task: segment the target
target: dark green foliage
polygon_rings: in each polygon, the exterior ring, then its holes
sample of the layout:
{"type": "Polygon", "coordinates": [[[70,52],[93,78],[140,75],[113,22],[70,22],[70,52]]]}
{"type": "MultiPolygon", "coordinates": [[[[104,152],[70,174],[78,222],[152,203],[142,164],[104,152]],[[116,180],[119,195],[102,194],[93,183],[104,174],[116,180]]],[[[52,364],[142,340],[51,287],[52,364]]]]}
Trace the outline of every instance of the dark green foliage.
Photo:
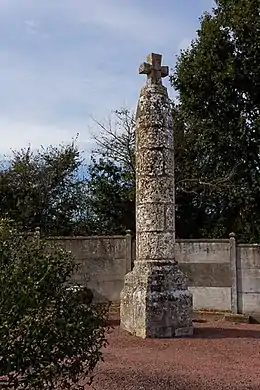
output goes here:
{"type": "Polygon", "coordinates": [[[34,231],[36,227],[40,227],[43,235],[68,235],[77,233],[78,225],[83,218],[85,211],[85,182],[79,178],[79,169],[82,165],[80,154],[74,142],[72,144],[59,147],[50,147],[46,149],[42,149],[34,152],[30,149],[13,152],[13,157],[8,162],[8,167],[4,168],[0,171],[0,216],[13,219],[20,228],[25,231],[34,231]]]}
{"type": "Polygon", "coordinates": [[[48,241],[41,239],[36,235],[26,237],[13,228],[8,221],[1,220],[0,227],[0,389],[26,390],[59,389],[83,389],[82,385],[91,375],[98,361],[102,358],[101,351],[102,346],[106,345],[106,330],[105,325],[107,313],[107,308],[95,308],[94,306],[82,304],[81,295],[68,289],[70,277],[76,269],[75,260],[70,253],[48,241]]]}
{"type": "Polygon", "coordinates": [[[135,185],[133,173],[122,166],[110,160],[101,158],[96,161],[93,157],[92,164],[89,168],[88,192],[89,200],[88,205],[91,217],[91,230],[92,234],[125,234],[127,229],[135,231],[135,185]]]}
{"type": "MultiPolygon", "coordinates": [[[[172,83],[179,95],[178,113],[184,121],[183,131],[186,139],[193,141],[187,151],[188,171],[193,171],[191,178],[199,178],[199,182],[206,184],[201,186],[192,186],[187,201],[190,205],[191,211],[187,224],[196,227],[194,232],[190,231],[189,236],[227,236],[230,231],[235,231],[241,239],[248,241],[259,240],[260,212],[260,160],[259,156],[260,138],[259,116],[260,110],[260,25],[259,0],[218,0],[212,15],[206,13],[202,18],[197,38],[188,49],[179,56],[175,72],[171,77],[172,83]]],[[[180,199],[181,207],[184,203],[180,199]]]]}

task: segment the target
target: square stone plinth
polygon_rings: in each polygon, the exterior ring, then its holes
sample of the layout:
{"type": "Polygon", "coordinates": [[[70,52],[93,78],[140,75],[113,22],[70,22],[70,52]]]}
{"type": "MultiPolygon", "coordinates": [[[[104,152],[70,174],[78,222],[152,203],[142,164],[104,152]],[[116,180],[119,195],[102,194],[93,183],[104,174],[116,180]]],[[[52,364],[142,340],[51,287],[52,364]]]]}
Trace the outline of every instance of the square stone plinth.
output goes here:
{"type": "Polygon", "coordinates": [[[187,286],[186,279],[175,262],[147,261],[140,261],[135,264],[133,271],[127,274],[125,278],[125,284],[121,294],[121,303],[120,307],[121,327],[132,334],[144,338],[167,338],[193,336],[192,313],[192,295],[187,286]]]}

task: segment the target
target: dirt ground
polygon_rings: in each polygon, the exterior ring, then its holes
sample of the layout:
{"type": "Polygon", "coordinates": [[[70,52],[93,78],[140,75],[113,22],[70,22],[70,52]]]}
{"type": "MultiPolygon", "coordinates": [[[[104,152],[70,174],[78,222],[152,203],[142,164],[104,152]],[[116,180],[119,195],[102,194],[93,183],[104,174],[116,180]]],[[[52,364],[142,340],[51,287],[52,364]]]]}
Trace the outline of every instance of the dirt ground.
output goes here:
{"type": "Polygon", "coordinates": [[[260,325],[246,324],[234,324],[222,321],[217,322],[195,323],[195,334],[192,338],[180,339],[147,339],[143,340],[128,334],[116,326],[109,335],[109,345],[104,351],[104,362],[99,364],[96,371],[96,376],[91,387],[87,386],[86,390],[174,390],[225,390],[229,389],[236,390],[260,390],[260,325]]]}

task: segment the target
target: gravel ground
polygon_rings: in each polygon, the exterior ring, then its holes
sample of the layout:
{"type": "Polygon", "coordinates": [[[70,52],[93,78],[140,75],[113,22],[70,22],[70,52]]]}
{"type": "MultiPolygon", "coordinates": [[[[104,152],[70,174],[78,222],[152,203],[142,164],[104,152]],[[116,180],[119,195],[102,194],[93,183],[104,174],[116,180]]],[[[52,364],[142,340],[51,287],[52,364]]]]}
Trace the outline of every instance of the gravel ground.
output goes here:
{"type": "Polygon", "coordinates": [[[211,390],[215,389],[224,390],[230,389],[235,390],[260,390],[260,325],[242,324],[233,324],[220,321],[219,322],[195,323],[195,337],[187,339],[149,339],[143,340],[130,335],[116,326],[109,336],[109,345],[104,352],[104,362],[99,364],[92,387],[87,386],[85,390],[170,390],[211,390]]]}

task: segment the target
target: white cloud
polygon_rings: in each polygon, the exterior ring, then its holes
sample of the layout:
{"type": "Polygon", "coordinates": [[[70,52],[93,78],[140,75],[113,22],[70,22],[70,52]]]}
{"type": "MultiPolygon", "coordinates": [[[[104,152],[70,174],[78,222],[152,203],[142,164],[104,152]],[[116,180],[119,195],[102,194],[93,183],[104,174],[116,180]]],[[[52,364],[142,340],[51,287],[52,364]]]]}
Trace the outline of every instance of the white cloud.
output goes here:
{"type": "Polygon", "coordinates": [[[28,122],[19,122],[11,121],[5,118],[0,117],[1,138],[0,149],[0,155],[9,154],[13,150],[18,150],[29,146],[33,149],[37,149],[41,146],[45,146],[64,144],[70,143],[73,139],[77,138],[80,148],[85,150],[86,152],[90,152],[93,147],[93,138],[86,134],[80,126],[74,129],[67,127],[43,126],[28,122]]]}
{"type": "Polygon", "coordinates": [[[33,20],[26,20],[24,23],[29,27],[33,28],[37,28],[37,23],[33,20]]]}
{"type": "Polygon", "coordinates": [[[187,37],[183,39],[182,39],[178,46],[178,52],[182,50],[185,50],[190,46],[192,39],[187,37]]]}

